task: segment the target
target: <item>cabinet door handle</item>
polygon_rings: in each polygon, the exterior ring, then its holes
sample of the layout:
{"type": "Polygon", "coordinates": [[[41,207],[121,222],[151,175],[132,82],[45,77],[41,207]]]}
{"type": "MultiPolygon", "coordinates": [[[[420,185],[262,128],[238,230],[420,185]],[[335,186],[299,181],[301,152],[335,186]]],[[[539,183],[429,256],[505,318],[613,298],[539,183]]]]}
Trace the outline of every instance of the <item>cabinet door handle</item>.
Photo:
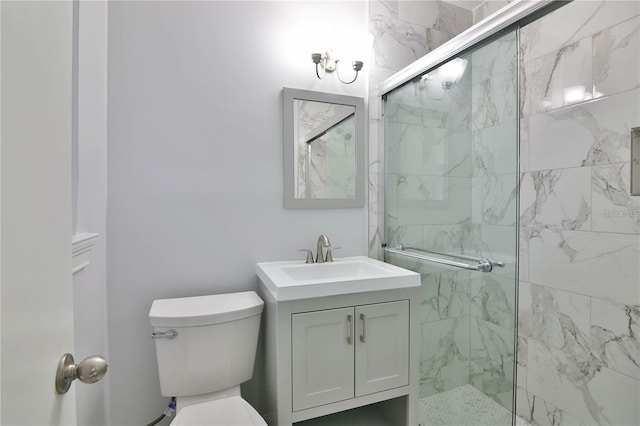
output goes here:
{"type": "Polygon", "coordinates": [[[352,315],[348,315],[347,317],[347,321],[349,326],[349,334],[347,337],[347,343],[350,345],[354,344],[353,343],[353,317],[352,315]]]}
{"type": "Polygon", "coordinates": [[[360,315],[360,319],[362,322],[362,333],[360,336],[360,341],[363,343],[365,343],[366,328],[366,318],[365,314],[361,313],[360,315]]]}

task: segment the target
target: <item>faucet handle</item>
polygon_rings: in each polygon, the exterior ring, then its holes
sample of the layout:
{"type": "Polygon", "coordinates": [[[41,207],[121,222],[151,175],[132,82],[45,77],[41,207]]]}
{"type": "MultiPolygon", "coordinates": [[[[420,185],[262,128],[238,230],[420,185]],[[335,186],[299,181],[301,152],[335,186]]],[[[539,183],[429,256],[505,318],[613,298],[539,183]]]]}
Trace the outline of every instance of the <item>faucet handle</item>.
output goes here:
{"type": "Polygon", "coordinates": [[[332,253],[333,250],[339,249],[342,247],[329,247],[327,250],[325,262],[333,262],[333,258],[332,253]]]}
{"type": "Polygon", "coordinates": [[[306,263],[314,263],[313,254],[311,250],[305,249],[296,249],[300,252],[307,252],[305,264],[306,263]]]}

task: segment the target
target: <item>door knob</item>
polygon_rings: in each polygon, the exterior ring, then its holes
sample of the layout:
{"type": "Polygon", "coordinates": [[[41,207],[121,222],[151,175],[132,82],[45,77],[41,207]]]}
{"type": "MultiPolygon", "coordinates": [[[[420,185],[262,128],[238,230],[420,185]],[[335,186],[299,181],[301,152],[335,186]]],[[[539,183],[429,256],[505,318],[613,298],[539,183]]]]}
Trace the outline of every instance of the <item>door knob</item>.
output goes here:
{"type": "Polygon", "coordinates": [[[84,383],[94,383],[102,379],[106,373],[108,366],[106,361],[102,356],[96,355],[88,357],[76,365],[72,354],[66,353],[61,357],[59,361],[55,379],[56,391],[59,394],[65,394],[69,389],[73,380],[77,379],[84,383]]]}

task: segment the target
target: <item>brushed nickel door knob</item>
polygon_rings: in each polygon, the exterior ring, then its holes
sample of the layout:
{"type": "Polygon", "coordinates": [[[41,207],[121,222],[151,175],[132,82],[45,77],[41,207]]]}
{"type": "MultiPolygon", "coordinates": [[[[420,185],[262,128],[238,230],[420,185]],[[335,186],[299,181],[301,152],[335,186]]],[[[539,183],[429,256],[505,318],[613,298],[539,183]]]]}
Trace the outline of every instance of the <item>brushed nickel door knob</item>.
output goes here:
{"type": "Polygon", "coordinates": [[[102,356],[97,355],[89,356],[76,365],[72,354],[66,353],[60,358],[57,369],[55,383],[57,394],[65,394],[69,389],[73,380],[77,379],[84,383],[95,383],[103,378],[107,371],[108,365],[106,361],[102,356]]]}

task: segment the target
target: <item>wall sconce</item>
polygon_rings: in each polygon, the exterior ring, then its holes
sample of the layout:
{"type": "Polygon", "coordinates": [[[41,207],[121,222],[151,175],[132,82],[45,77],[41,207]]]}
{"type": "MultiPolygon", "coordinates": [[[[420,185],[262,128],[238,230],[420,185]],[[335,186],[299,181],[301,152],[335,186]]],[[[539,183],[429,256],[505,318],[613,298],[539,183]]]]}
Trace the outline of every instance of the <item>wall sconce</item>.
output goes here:
{"type": "Polygon", "coordinates": [[[426,89],[427,95],[434,100],[440,100],[447,96],[447,91],[460,81],[466,69],[468,62],[468,60],[460,58],[456,58],[442,65],[432,72],[426,74],[421,77],[421,83],[418,87],[426,89]],[[433,84],[442,88],[443,92],[442,96],[438,98],[432,97],[428,87],[433,84]]]}
{"type": "Polygon", "coordinates": [[[328,51],[324,54],[316,53],[312,53],[311,58],[316,67],[316,74],[319,80],[323,78],[320,75],[319,69],[322,68],[325,74],[335,72],[341,82],[345,84],[350,84],[356,81],[359,72],[363,66],[363,61],[353,61],[351,66],[355,73],[353,80],[349,81],[344,81],[340,76],[338,69],[338,64],[340,60],[333,55],[332,51],[328,51]]]}

